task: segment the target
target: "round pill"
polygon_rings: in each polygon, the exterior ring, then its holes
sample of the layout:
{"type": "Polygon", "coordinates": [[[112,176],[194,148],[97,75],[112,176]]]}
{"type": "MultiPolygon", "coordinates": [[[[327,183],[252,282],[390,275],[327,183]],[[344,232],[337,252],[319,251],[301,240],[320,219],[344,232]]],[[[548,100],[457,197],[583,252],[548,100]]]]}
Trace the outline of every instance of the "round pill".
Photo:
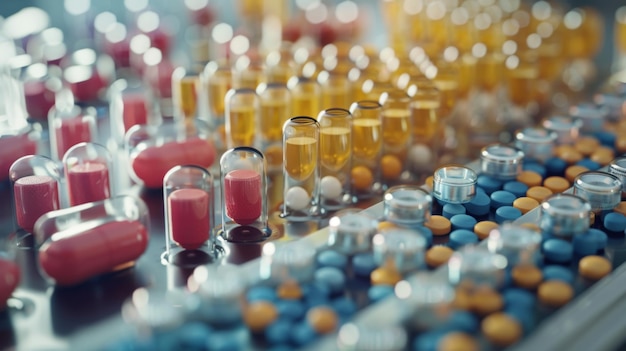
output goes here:
{"type": "Polygon", "coordinates": [[[541,228],[538,225],[538,224],[530,222],[525,222],[527,223],[522,223],[521,226],[528,229],[533,230],[537,232],[541,232],[541,228]]]}
{"type": "Polygon", "coordinates": [[[593,171],[597,170],[601,168],[601,165],[598,163],[590,159],[586,158],[584,158],[576,163],[576,165],[585,167],[586,168],[593,171]]]}
{"type": "Polygon", "coordinates": [[[608,238],[607,234],[602,231],[598,229],[592,228],[590,228],[587,232],[586,234],[592,237],[594,241],[596,248],[597,251],[605,249],[606,246],[608,242],[608,238]]]}
{"type": "Polygon", "coordinates": [[[434,330],[432,331],[427,331],[423,333],[419,333],[415,338],[412,344],[412,351],[437,351],[440,340],[444,337],[447,332],[440,330],[434,330]]]}
{"type": "Polygon", "coordinates": [[[482,287],[472,292],[470,296],[470,309],[475,313],[481,316],[485,316],[496,312],[501,310],[504,306],[504,301],[501,295],[497,291],[490,288],[482,287]]]}
{"type": "Polygon", "coordinates": [[[372,302],[377,302],[385,298],[394,294],[394,287],[390,285],[374,285],[369,288],[368,291],[367,296],[368,294],[368,299],[372,302]]]}
{"type": "Polygon", "coordinates": [[[373,270],[377,268],[377,264],[374,257],[372,253],[361,253],[355,255],[352,259],[352,264],[353,270],[355,275],[363,277],[369,277],[373,270]]]}
{"type": "Polygon", "coordinates": [[[448,320],[445,322],[444,329],[464,332],[469,333],[475,333],[479,328],[479,321],[477,317],[473,314],[469,312],[465,311],[454,311],[448,316],[448,320]]]}
{"type": "Polygon", "coordinates": [[[553,176],[546,178],[543,183],[543,186],[549,189],[554,193],[561,193],[567,190],[571,186],[569,181],[565,178],[558,176],[553,176]]]}
{"type": "Polygon", "coordinates": [[[541,185],[541,184],[543,180],[540,174],[537,173],[533,171],[525,170],[524,170],[517,176],[516,180],[528,186],[529,187],[537,186],[541,185]]]}
{"type": "Polygon", "coordinates": [[[477,221],[474,217],[464,214],[459,214],[454,216],[450,219],[450,221],[452,230],[464,229],[467,230],[472,231],[477,222],[477,221]]]}
{"type": "Polygon", "coordinates": [[[558,265],[548,265],[543,267],[542,271],[543,275],[545,281],[557,280],[562,281],[569,284],[573,284],[575,279],[574,275],[570,269],[566,267],[558,265]]]}
{"type": "Polygon", "coordinates": [[[278,312],[278,314],[281,318],[285,318],[293,321],[301,319],[304,315],[306,311],[304,304],[298,300],[278,300],[275,305],[278,312]]]}
{"type": "Polygon", "coordinates": [[[502,181],[493,178],[485,175],[479,175],[477,178],[477,186],[485,191],[485,193],[489,195],[495,191],[499,190],[501,189],[503,184],[502,181]]]}
{"type": "Polygon", "coordinates": [[[555,148],[555,154],[564,161],[569,164],[573,164],[581,160],[583,156],[580,152],[573,147],[569,145],[560,145],[555,148]]]}
{"type": "Polygon", "coordinates": [[[558,307],[562,306],[566,304],[573,298],[574,294],[574,290],[569,284],[559,280],[549,280],[551,281],[546,281],[541,284],[538,289],[538,296],[540,301],[545,304],[552,307],[558,307]]]}
{"type": "Polygon", "coordinates": [[[278,318],[278,311],[274,304],[266,301],[258,301],[250,304],[244,309],[243,318],[245,323],[252,332],[261,332],[278,318]]]}
{"type": "Polygon", "coordinates": [[[536,267],[531,265],[516,265],[512,270],[512,277],[515,284],[520,287],[528,289],[533,289],[537,287],[541,282],[543,278],[542,271],[536,267]]]}
{"type": "Polygon", "coordinates": [[[473,229],[474,233],[477,235],[480,240],[482,240],[488,237],[491,230],[498,228],[498,223],[491,221],[483,221],[476,223],[476,224],[473,229]]]}
{"type": "Polygon", "coordinates": [[[371,272],[370,278],[372,285],[391,285],[393,286],[401,280],[402,280],[402,276],[395,269],[387,267],[380,267],[371,272]]]}
{"type": "Polygon", "coordinates": [[[589,156],[591,154],[600,146],[600,142],[595,138],[591,137],[587,137],[583,136],[584,137],[581,137],[575,142],[574,147],[575,149],[585,156],[589,156]]]}
{"type": "Polygon", "coordinates": [[[331,294],[335,294],[339,293],[343,291],[345,287],[345,283],[346,279],[344,273],[340,270],[334,267],[323,267],[316,270],[314,276],[315,282],[319,284],[328,288],[331,294]]]}
{"type": "Polygon", "coordinates": [[[460,332],[452,332],[444,336],[440,341],[437,350],[440,351],[476,351],[480,350],[479,344],[475,338],[468,334],[460,332]]]}
{"type": "Polygon", "coordinates": [[[359,191],[365,191],[369,189],[372,185],[374,181],[373,175],[371,170],[364,166],[357,166],[352,169],[351,174],[351,181],[354,188],[359,191]]]}
{"type": "Polygon", "coordinates": [[[525,171],[530,171],[534,172],[538,174],[542,177],[542,179],[546,177],[548,172],[546,167],[543,165],[533,161],[526,163],[523,164],[523,168],[521,168],[525,171]]]}
{"type": "Polygon", "coordinates": [[[269,325],[265,330],[265,339],[270,343],[275,345],[280,344],[287,343],[289,339],[290,334],[293,322],[289,320],[285,319],[280,319],[269,325]]]}
{"type": "Polygon", "coordinates": [[[442,216],[436,215],[432,215],[423,225],[432,231],[433,235],[437,236],[441,236],[449,234],[451,230],[451,225],[450,221],[446,218],[442,216]]]}
{"type": "Polygon", "coordinates": [[[503,206],[511,206],[516,198],[514,194],[508,191],[500,190],[501,191],[496,191],[492,193],[490,197],[491,201],[491,209],[495,209],[499,208],[503,206]]]}
{"type": "Polygon", "coordinates": [[[582,234],[574,236],[572,240],[573,249],[575,254],[579,256],[583,256],[592,255],[597,252],[597,246],[594,238],[588,231],[582,234]]]}
{"type": "Polygon", "coordinates": [[[495,313],[486,317],[481,324],[481,330],[485,337],[493,344],[500,347],[506,347],[518,341],[522,337],[523,331],[521,325],[514,319],[503,313],[495,313]]]}
{"type": "Polygon", "coordinates": [[[465,229],[458,229],[451,232],[448,244],[452,249],[457,249],[465,245],[474,244],[478,242],[478,238],[476,234],[472,231],[465,229]]]}
{"type": "Polygon", "coordinates": [[[488,214],[490,210],[491,200],[489,196],[484,191],[480,190],[481,191],[477,191],[474,197],[470,202],[463,204],[466,209],[468,214],[479,217],[480,216],[484,216],[488,214]]]}
{"type": "Polygon", "coordinates": [[[604,257],[600,256],[591,255],[583,258],[579,261],[579,274],[583,277],[587,279],[594,280],[599,280],[603,278],[611,272],[612,266],[610,261],[604,257]]]}
{"type": "Polygon", "coordinates": [[[495,219],[497,223],[502,224],[507,222],[511,222],[517,219],[522,216],[522,212],[518,209],[514,207],[510,206],[502,206],[496,210],[495,219]]]}
{"type": "Polygon", "coordinates": [[[289,299],[291,300],[296,299],[300,299],[302,296],[302,291],[297,281],[292,280],[288,280],[281,283],[277,288],[277,294],[279,298],[284,299],[289,299]]]}
{"type": "Polygon", "coordinates": [[[277,300],[277,295],[276,290],[270,287],[266,286],[255,286],[250,288],[246,294],[246,299],[247,297],[248,302],[265,301],[271,302],[277,300]]]}
{"type": "Polygon", "coordinates": [[[517,181],[508,181],[510,182],[506,182],[503,186],[503,190],[509,192],[513,194],[517,197],[525,196],[526,192],[527,191],[529,187],[525,184],[521,182],[517,181]]]}
{"type": "Polygon", "coordinates": [[[454,216],[457,215],[466,213],[466,211],[465,207],[461,204],[445,204],[443,207],[442,211],[442,215],[447,218],[449,219],[454,216]]]}
{"type": "Polygon", "coordinates": [[[346,255],[333,250],[322,250],[318,255],[316,259],[318,266],[325,267],[334,267],[342,270],[346,267],[348,259],[346,255]]]}
{"type": "Polygon", "coordinates": [[[599,131],[595,133],[594,134],[594,135],[602,145],[598,148],[607,147],[613,148],[615,144],[616,136],[612,131],[607,130],[605,131],[599,131]]]}
{"type": "Polygon", "coordinates": [[[536,200],[532,198],[528,197],[520,197],[513,202],[513,207],[521,211],[522,214],[525,214],[532,210],[540,205],[540,203],[536,200]]]}
{"type": "Polygon", "coordinates": [[[573,248],[572,244],[564,240],[560,239],[548,239],[542,244],[543,251],[545,258],[551,261],[559,263],[566,263],[572,260],[573,254],[573,248]]]}
{"type": "Polygon", "coordinates": [[[536,302],[536,298],[534,294],[526,290],[521,289],[517,288],[512,288],[504,290],[503,294],[504,303],[506,308],[533,309],[536,302]]]}
{"type": "Polygon", "coordinates": [[[547,198],[553,194],[553,192],[549,189],[545,187],[541,186],[530,187],[526,194],[526,196],[536,200],[537,201],[541,203],[542,202],[547,198]]]}
{"type": "Polygon", "coordinates": [[[606,214],[603,219],[603,224],[606,229],[613,232],[623,232],[626,228],[626,216],[620,213],[616,212],[612,212],[606,214]]]}
{"type": "Polygon", "coordinates": [[[618,205],[613,208],[613,211],[619,213],[623,214],[621,215],[626,215],[626,201],[621,201],[618,205]]]}
{"type": "Polygon", "coordinates": [[[609,148],[605,147],[600,147],[593,153],[589,156],[590,159],[595,162],[601,165],[601,166],[605,166],[609,165],[611,161],[615,158],[613,150],[609,148]]]}
{"type": "Polygon", "coordinates": [[[626,135],[622,134],[618,136],[615,142],[615,146],[617,150],[620,154],[622,153],[626,153],[626,135]]]}
{"type": "Polygon", "coordinates": [[[320,188],[321,196],[327,199],[336,199],[341,196],[343,191],[341,182],[336,177],[330,176],[326,176],[321,179],[320,184],[320,188]]]}
{"type": "Polygon", "coordinates": [[[402,163],[398,157],[394,155],[384,155],[381,159],[381,169],[382,177],[387,180],[395,180],[399,178],[402,172],[402,163]]]}
{"type": "Polygon", "coordinates": [[[559,176],[563,175],[568,165],[565,161],[557,157],[553,157],[546,160],[545,164],[547,171],[548,175],[554,175],[559,176]]]}
{"type": "Polygon", "coordinates": [[[569,167],[565,170],[565,177],[571,185],[572,184],[574,183],[576,177],[582,173],[587,171],[590,170],[583,166],[578,165],[574,165],[569,167]]]}
{"type": "Polygon", "coordinates": [[[535,321],[534,322],[535,317],[533,313],[533,308],[527,308],[523,309],[514,307],[512,308],[508,308],[504,310],[504,313],[512,318],[518,322],[522,327],[525,332],[530,332],[533,328],[535,321]]]}
{"type": "Polygon", "coordinates": [[[299,323],[294,326],[292,324],[292,329],[290,333],[291,340],[294,345],[298,346],[303,346],[308,344],[314,341],[317,337],[317,333],[309,323],[303,322],[304,323],[299,323]]]}
{"type": "Polygon", "coordinates": [[[309,310],[306,315],[306,319],[309,324],[317,333],[321,334],[325,334],[334,331],[338,324],[338,318],[336,313],[331,309],[327,307],[319,306],[321,307],[316,307],[309,310]]]}
{"type": "Polygon", "coordinates": [[[439,245],[438,246],[434,246],[427,250],[425,256],[425,261],[428,266],[432,268],[435,268],[447,263],[450,258],[454,252],[453,250],[448,247],[439,245]]]}
{"type": "Polygon", "coordinates": [[[343,318],[348,318],[354,314],[357,310],[356,304],[351,298],[343,296],[345,297],[341,297],[334,299],[331,303],[331,307],[336,313],[338,315],[343,318]]]}
{"type": "Polygon", "coordinates": [[[309,205],[310,199],[308,192],[302,187],[295,186],[289,189],[285,195],[285,202],[288,207],[292,209],[297,211],[305,209],[309,205]]]}

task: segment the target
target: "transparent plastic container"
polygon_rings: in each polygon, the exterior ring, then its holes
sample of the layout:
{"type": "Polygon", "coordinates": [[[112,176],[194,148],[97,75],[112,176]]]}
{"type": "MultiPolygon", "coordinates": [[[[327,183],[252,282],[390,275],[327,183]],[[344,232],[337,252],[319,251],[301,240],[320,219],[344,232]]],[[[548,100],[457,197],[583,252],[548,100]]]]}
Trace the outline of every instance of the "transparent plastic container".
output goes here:
{"type": "Polygon", "coordinates": [[[111,174],[114,174],[112,158],[109,152],[104,146],[93,143],[79,143],[70,148],[65,154],[63,158],[63,164],[65,175],[67,182],[69,205],[74,206],[85,203],[104,200],[112,196],[111,174]]]}
{"type": "Polygon", "coordinates": [[[89,108],[83,109],[76,105],[71,105],[58,108],[55,106],[49,112],[48,120],[50,132],[51,155],[54,160],[62,160],[66,152],[74,145],[84,142],[90,142],[95,141],[97,137],[96,122],[96,112],[94,108],[89,108]]]}
{"type": "Polygon", "coordinates": [[[335,210],[347,207],[353,203],[351,187],[352,135],[351,130],[352,116],[348,110],[339,108],[329,108],[319,113],[317,118],[320,126],[319,138],[320,144],[319,150],[321,196],[320,201],[322,208],[329,210],[335,210]]]}
{"type": "Polygon", "coordinates": [[[47,213],[38,220],[35,226],[35,237],[39,246],[38,255],[39,263],[43,274],[57,285],[75,285],[104,274],[132,267],[147,248],[149,237],[149,217],[147,208],[143,200],[130,196],[121,196],[102,201],[85,204],[47,213]]]}

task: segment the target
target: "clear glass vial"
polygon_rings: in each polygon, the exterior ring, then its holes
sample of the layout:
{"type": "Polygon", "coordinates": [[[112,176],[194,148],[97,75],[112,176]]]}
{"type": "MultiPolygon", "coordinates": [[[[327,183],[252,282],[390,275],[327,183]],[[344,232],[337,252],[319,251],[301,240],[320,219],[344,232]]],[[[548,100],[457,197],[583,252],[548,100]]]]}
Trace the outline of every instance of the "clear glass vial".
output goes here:
{"type": "Polygon", "coordinates": [[[155,107],[151,102],[153,97],[149,95],[149,90],[140,83],[136,81],[132,81],[124,79],[119,79],[111,85],[109,92],[110,96],[109,115],[111,126],[111,135],[114,141],[119,145],[123,145],[124,137],[127,131],[134,125],[157,125],[161,122],[161,118],[155,111],[155,107]]]}
{"type": "Polygon", "coordinates": [[[255,242],[263,240],[272,235],[268,223],[267,192],[266,162],[263,154],[256,149],[249,147],[238,147],[226,151],[222,156],[220,161],[221,177],[222,227],[221,234],[226,240],[236,242],[255,242]]]}
{"type": "Polygon", "coordinates": [[[97,136],[96,125],[96,112],[94,108],[90,108],[82,109],[76,105],[53,107],[49,112],[48,118],[50,133],[51,155],[54,160],[62,160],[66,152],[73,146],[79,143],[95,141],[97,136]]]}
{"type": "Polygon", "coordinates": [[[385,193],[383,203],[383,215],[385,220],[404,227],[413,227],[421,225],[427,221],[431,214],[432,196],[423,189],[417,186],[407,185],[399,185],[388,189],[385,193]]]}
{"type": "Polygon", "coordinates": [[[403,326],[395,324],[377,323],[370,325],[363,323],[358,324],[354,323],[347,323],[342,325],[337,334],[337,339],[336,344],[341,351],[366,350],[389,351],[398,351],[405,350],[408,342],[407,332],[403,326]]]}
{"type": "Polygon", "coordinates": [[[526,159],[530,159],[544,162],[549,158],[553,156],[554,150],[553,151],[557,138],[557,134],[542,127],[529,127],[518,131],[515,135],[515,146],[523,152],[526,159]]]}
{"type": "Polygon", "coordinates": [[[500,144],[493,144],[483,148],[481,151],[480,160],[480,169],[482,174],[501,180],[515,180],[517,176],[520,172],[521,174],[524,155],[522,151],[514,147],[500,144]]]}
{"type": "Polygon", "coordinates": [[[237,267],[230,265],[204,265],[196,268],[190,278],[188,287],[190,291],[195,292],[199,297],[200,301],[198,313],[200,320],[208,322],[212,326],[226,328],[234,326],[241,322],[243,313],[241,300],[243,296],[246,286],[246,282],[238,273],[237,267]]]}
{"type": "Polygon", "coordinates": [[[410,170],[407,153],[412,143],[411,104],[411,99],[405,91],[400,89],[395,88],[381,94],[379,101],[382,107],[383,154],[381,161],[387,161],[382,173],[384,182],[388,184],[398,183],[401,179],[408,179],[410,170]]]}
{"type": "Polygon", "coordinates": [[[406,323],[414,330],[430,330],[446,322],[451,311],[455,294],[453,286],[442,276],[420,272],[408,279],[397,283],[395,289],[395,295],[402,303],[403,309],[399,311],[406,323]]]}
{"type": "Polygon", "coordinates": [[[329,220],[329,234],[327,243],[330,248],[349,255],[369,250],[372,244],[372,239],[375,234],[377,226],[376,221],[369,216],[363,213],[350,210],[341,211],[329,220]]]}
{"type": "Polygon", "coordinates": [[[262,255],[260,261],[260,267],[259,276],[262,281],[274,285],[289,281],[293,281],[303,283],[311,281],[314,275],[316,250],[312,245],[298,241],[286,243],[268,243],[263,246],[262,255]]]}
{"type": "Polygon", "coordinates": [[[321,214],[322,210],[319,206],[319,192],[320,188],[319,169],[319,125],[316,120],[310,117],[301,116],[292,118],[283,125],[283,164],[284,186],[284,198],[281,216],[293,221],[305,221],[321,214]]]}
{"type": "Polygon", "coordinates": [[[504,284],[505,278],[505,271],[508,265],[508,262],[505,256],[490,252],[486,247],[478,246],[465,246],[464,248],[454,253],[450,258],[448,262],[448,279],[451,285],[467,284],[473,287],[477,287],[484,286],[496,289],[500,288],[504,284]]]}
{"type": "Polygon", "coordinates": [[[113,164],[111,154],[104,146],[93,143],[79,143],[70,148],[65,154],[63,158],[63,164],[67,185],[69,205],[74,206],[85,203],[104,200],[112,196],[113,192],[111,180],[113,173],[113,164]]]}
{"type": "Polygon", "coordinates": [[[282,160],[282,139],[283,133],[282,128],[285,122],[289,120],[292,116],[291,111],[291,95],[285,84],[273,83],[268,84],[262,83],[257,88],[257,93],[260,103],[259,126],[260,131],[259,135],[261,148],[267,158],[268,166],[270,170],[281,170],[282,160]]]}
{"type": "Polygon", "coordinates": [[[425,238],[418,232],[406,229],[391,229],[382,233],[376,234],[372,240],[372,249],[375,260],[379,266],[383,266],[394,270],[402,274],[405,274],[423,267],[424,259],[427,243],[425,238]]]}
{"type": "Polygon", "coordinates": [[[535,259],[539,252],[539,248],[542,239],[541,234],[531,229],[519,225],[511,224],[505,224],[491,231],[487,239],[487,248],[493,253],[500,254],[507,258],[510,265],[527,264],[535,264],[535,259]]]}
{"type": "Polygon", "coordinates": [[[607,172],[619,178],[622,183],[622,198],[626,196],[626,156],[621,156],[614,159],[610,164],[607,172]]]}
{"type": "Polygon", "coordinates": [[[541,214],[539,225],[543,233],[565,239],[571,239],[571,237],[585,233],[590,227],[589,219],[592,208],[589,202],[583,198],[572,194],[555,194],[543,201],[540,208],[541,214]]]}
{"type": "Polygon", "coordinates": [[[225,129],[226,147],[230,149],[243,146],[259,148],[258,144],[260,140],[257,135],[258,131],[260,104],[259,98],[255,90],[246,88],[240,89],[232,89],[226,94],[225,101],[225,129]]]}
{"type": "Polygon", "coordinates": [[[193,72],[189,71],[182,67],[179,67],[174,70],[172,74],[172,100],[174,107],[174,118],[184,125],[193,125],[193,119],[198,116],[199,108],[198,94],[200,87],[200,82],[199,75],[193,72]]]}
{"type": "Polygon", "coordinates": [[[370,198],[379,194],[383,191],[383,187],[381,174],[381,161],[383,140],[382,127],[382,107],[377,101],[369,100],[363,100],[352,104],[350,110],[352,117],[352,168],[351,172],[352,180],[352,195],[360,199],[370,198]]]}
{"type": "Polygon", "coordinates": [[[557,137],[556,142],[557,145],[572,144],[579,138],[583,122],[579,119],[568,116],[552,116],[542,121],[542,126],[549,131],[556,133],[557,137]]]}
{"type": "Polygon", "coordinates": [[[297,116],[316,116],[320,111],[321,90],[319,84],[315,80],[304,77],[294,77],[290,78],[287,85],[291,93],[292,109],[292,115],[297,116]]]}
{"type": "Polygon", "coordinates": [[[164,254],[164,259],[171,263],[182,265],[189,263],[208,262],[216,255],[215,244],[215,236],[213,232],[215,225],[214,196],[214,186],[213,177],[205,168],[191,165],[173,167],[165,176],[163,182],[166,243],[166,250],[164,254]],[[189,257],[193,258],[190,262],[189,257]]]}
{"type": "Polygon", "coordinates": [[[436,169],[433,176],[433,196],[439,200],[444,202],[457,204],[466,203],[472,200],[476,193],[477,174],[473,170],[468,167],[457,165],[449,165],[436,169]]]}
{"type": "Polygon", "coordinates": [[[115,271],[132,267],[134,263],[147,249],[149,237],[149,214],[144,201],[132,196],[121,196],[102,201],[85,204],[47,213],[36,222],[35,229],[36,240],[40,246],[38,252],[39,263],[43,273],[57,285],[75,285],[100,275],[115,271]]]}
{"type": "Polygon", "coordinates": [[[621,202],[622,182],[618,177],[612,174],[600,171],[588,171],[578,175],[574,180],[573,189],[573,194],[578,196],[587,200],[591,206],[592,211],[611,210],[621,202]]]}
{"type": "Polygon", "coordinates": [[[320,183],[321,188],[320,201],[323,208],[329,210],[335,210],[346,207],[352,203],[351,188],[352,135],[351,131],[352,115],[348,110],[339,108],[329,108],[319,113],[317,118],[320,127],[319,138],[320,183]]]}
{"type": "Polygon", "coordinates": [[[49,158],[39,155],[29,155],[20,158],[13,163],[9,170],[9,177],[12,187],[15,221],[17,228],[20,228],[27,232],[32,233],[36,222],[39,217],[51,211],[57,210],[61,208],[59,192],[62,175],[56,163],[49,158]]]}

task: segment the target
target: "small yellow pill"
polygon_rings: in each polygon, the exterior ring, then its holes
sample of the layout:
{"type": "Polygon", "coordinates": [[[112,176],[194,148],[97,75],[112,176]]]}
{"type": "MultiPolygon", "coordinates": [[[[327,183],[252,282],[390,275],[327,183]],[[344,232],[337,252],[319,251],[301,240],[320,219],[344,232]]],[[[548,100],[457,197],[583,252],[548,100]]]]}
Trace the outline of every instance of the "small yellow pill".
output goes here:
{"type": "Polygon", "coordinates": [[[486,317],[481,324],[481,330],[485,337],[492,343],[500,347],[506,347],[518,341],[522,336],[523,330],[520,324],[513,318],[503,313],[495,313],[486,317]]]}
{"type": "Polygon", "coordinates": [[[513,207],[517,208],[518,209],[524,214],[539,206],[540,203],[535,199],[528,197],[521,197],[513,201],[513,207]]]}
{"type": "Polygon", "coordinates": [[[432,215],[427,222],[425,222],[424,226],[430,229],[435,236],[441,236],[449,234],[451,230],[451,224],[449,220],[445,217],[438,215],[432,215]]]}
{"type": "Polygon", "coordinates": [[[549,189],[554,193],[562,193],[567,190],[571,186],[569,181],[565,178],[557,176],[553,176],[546,178],[543,183],[543,186],[549,189]]]}
{"type": "Polygon", "coordinates": [[[543,180],[540,174],[537,173],[533,171],[523,171],[516,177],[517,181],[518,181],[528,186],[528,187],[539,186],[541,185],[543,180]]]}
{"type": "Polygon", "coordinates": [[[536,267],[531,265],[517,265],[512,270],[512,277],[515,284],[523,288],[530,289],[535,289],[541,282],[543,278],[542,271],[536,267]]]}
{"type": "Polygon", "coordinates": [[[371,272],[370,278],[372,285],[388,285],[393,286],[397,283],[402,280],[402,276],[395,269],[387,267],[380,267],[371,272]]]}
{"type": "Polygon", "coordinates": [[[589,170],[589,169],[583,166],[578,165],[574,165],[569,167],[565,170],[565,177],[571,185],[574,181],[576,177],[580,174],[589,170]]]}
{"type": "Polygon", "coordinates": [[[265,301],[259,301],[251,304],[244,309],[243,318],[245,323],[251,331],[256,332],[261,332],[268,326],[278,318],[278,312],[276,308],[272,303],[265,301]]]}
{"type": "Polygon", "coordinates": [[[545,199],[553,194],[553,192],[549,189],[545,187],[541,186],[536,186],[529,188],[527,191],[526,196],[535,200],[539,202],[540,203],[544,201],[545,199]]]}
{"type": "Polygon", "coordinates": [[[572,299],[574,295],[574,291],[572,287],[565,282],[558,280],[550,280],[543,283],[539,285],[538,292],[538,296],[541,302],[549,306],[554,307],[560,307],[568,303],[572,299]]]}
{"type": "Polygon", "coordinates": [[[488,237],[491,230],[496,229],[499,225],[495,222],[491,221],[481,221],[477,223],[476,224],[473,229],[475,234],[477,235],[480,240],[482,240],[488,237]]]}
{"type": "Polygon", "coordinates": [[[306,319],[310,326],[317,332],[321,334],[325,334],[334,331],[339,323],[337,314],[333,309],[326,307],[321,306],[312,308],[308,311],[306,315],[306,319]]]}
{"type": "Polygon", "coordinates": [[[454,252],[453,250],[446,246],[434,246],[427,250],[425,257],[425,261],[429,267],[435,268],[447,263],[450,258],[454,252]]]}
{"type": "Polygon", "coordinates": [[[607,258],[600,256],[593,255],[582,258],[579,262],[579,274],[585,278],[592,280],[599,280],[603,278],[611,272],[612,268],[611,262],[607,258]]]}
{"type": "Polygon", "coordinates": [[[484,316],[494,313],[501,310],[504,306],[504,301],[501,295],[496,291],[490,288],[485,287],[481,287],[472,292],[470,299],[470,309],[475,313],[479,315],[484,316]]]}
{"type": "Polygon", "coordinates": [[[437,347],[437,351],[476,351],[480,350],[479,344],[476,339],[472,336],[468,334],[461,332],[453,332],[445,335],[440,341],[437,347]]]}

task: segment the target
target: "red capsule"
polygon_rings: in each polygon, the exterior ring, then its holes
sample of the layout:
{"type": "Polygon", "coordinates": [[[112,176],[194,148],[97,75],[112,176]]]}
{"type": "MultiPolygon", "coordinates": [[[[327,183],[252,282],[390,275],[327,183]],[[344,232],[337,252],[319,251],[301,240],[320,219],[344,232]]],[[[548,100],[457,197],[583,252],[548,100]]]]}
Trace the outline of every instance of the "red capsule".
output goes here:
{"type": "Polygon", "coordinates": [[[123,220],[106,223],[79,233],[58,232],[42,245],[39,251],[39,260],[42,270],[59,285],[74,285],[85,281],[93,277],[112,271],[117,267],[137,260],[146,249],[148,244],[148,230],[140,221],[123,220]]]}
{"type": "Polygon", "coordinates": [[[229,172],[224,178],[224,190],[225,208],[227,216],[240,225],[247,225],[253,223],[256,219],[260,217],[262,210],[261,185],[262,187],[261,176],[257,171],[241,169],[229,172]]]}
{"type": "Polygon", "coordinates": [[[170,232],[172,236],[172,240],[182,247],[189,250],[197,249],[208,240],[211,226],[209,213],[210,205],[209,201],[212,201],[209,197],[208,193],[199,189],[180,189],[175,191],[168,197],[169,205],[169,218],[170,232]]]}
{"type": "Polygon", "coordinates": [[[196,165],[202,167],[209,167],[214,161],[216,154],[215,148],[212,143],[197,137],[195,137],[182,141],[169,142],[162,145],[149,147],[141,151],[136,155],[131,160],[134,173],[143,183],[147,188],[158,188],[163,186],[163,179],[166,173],[172,168],[178,165],[196,165]]]}

